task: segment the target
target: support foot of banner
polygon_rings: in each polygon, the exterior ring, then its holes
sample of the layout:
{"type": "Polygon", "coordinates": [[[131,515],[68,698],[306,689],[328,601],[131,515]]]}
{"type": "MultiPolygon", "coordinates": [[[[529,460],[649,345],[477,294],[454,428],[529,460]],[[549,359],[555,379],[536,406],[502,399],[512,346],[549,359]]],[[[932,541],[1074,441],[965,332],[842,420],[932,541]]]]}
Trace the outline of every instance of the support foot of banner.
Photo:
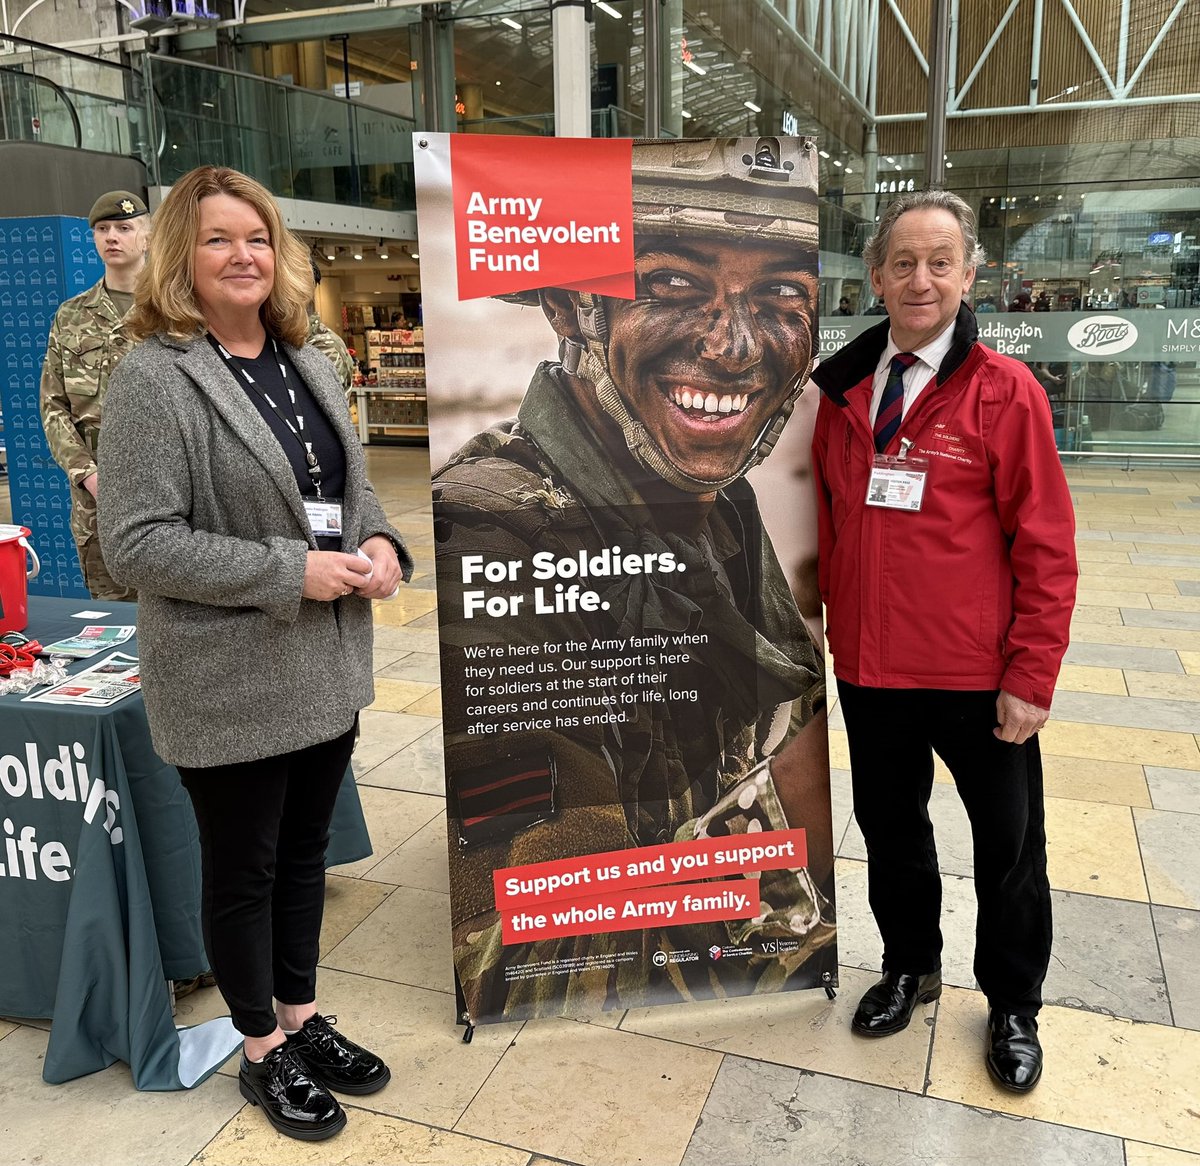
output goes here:
{"type": "Polygon", "coordinates": [[[828,1000],[834,1000],[836,997],[836,990],[830,986],[825,986],[824,990],[828,1000]]]}
{"type": "Polygon", "coordinates": [[[465,1027],[461,1042],[467,1044],[471,1043],[475,1030],[465,998],[457,969],[455,969],[454,976],[457,1016],[457,1022],[465,1027]]]}

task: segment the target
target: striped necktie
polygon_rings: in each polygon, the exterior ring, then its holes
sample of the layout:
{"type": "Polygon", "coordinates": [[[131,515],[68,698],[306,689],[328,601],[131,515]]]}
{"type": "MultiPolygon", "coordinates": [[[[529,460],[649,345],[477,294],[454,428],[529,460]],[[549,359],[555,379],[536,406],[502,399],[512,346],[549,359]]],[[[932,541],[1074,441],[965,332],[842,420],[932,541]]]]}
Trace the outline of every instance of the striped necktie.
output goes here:
{"type": "Polygon", "coordinates": [[[889,371],[877,412],[874,430],[876,452],[882,453],[886,449],[899,428],[902,418],[904,395],[903,374],[918,359],[913,353],[900,353],[892,358],[889,371]]]}

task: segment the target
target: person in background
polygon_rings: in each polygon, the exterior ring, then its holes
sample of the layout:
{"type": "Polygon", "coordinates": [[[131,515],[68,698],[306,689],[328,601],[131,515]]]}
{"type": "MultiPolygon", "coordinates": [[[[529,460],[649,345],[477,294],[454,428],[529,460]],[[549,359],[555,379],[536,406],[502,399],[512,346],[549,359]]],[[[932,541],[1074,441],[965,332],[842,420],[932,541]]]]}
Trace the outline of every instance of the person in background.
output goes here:
{"type": "MultiPolygon", "coordinates": [[[[315,310],[315,304],[310,304],[308,312],[309,328],[307,342],[328,357],[333,364],[346,391],[351,387],[356,367],[355,362],[342,338],[324,324],[315,310]]],[[[320,285],[322,276],[320,268],[315,259],[310,257],[310,264],[314,285],[320,285]]]]}
{"type": "Polygon", "coordinates": [[[972,209],[954,193],[932,190],[903,195],[891,202],[864,253],[873,288],[888,306],[889,318],[823,361],[812,377],[823,391],[813,444],[820,533],[820,580],[850,755],[855,813],[867,846],[869,901],[883,940],[883,977],[861,999],[851,1025],[862,1036],[883,1037],[906,1028],[918,1003],[941,995],[941,885],[929,804],[936,752],[949,768],[971,824],[978,909],[974,973],[989,1005],[985,1063],[997,1084],[1020,1093],[1036,1086],[1044,1063],[1037,1022],[1052,936],[1038,730],[1045,724],[1068,638],[1077,580],[1072,503],[1055,444],[1048,397],[1026,366],[978,343],[975,316],[964,302],[982,258],[972,209]]]}
{"type": "Polygon", "coordinates": [[[312,277],[304,247],[284,226],[277,205],[261,184],[231,169],[202,166],[177,181],[158,212],[158,235],[127,326],[138,346],[125,357],[111,382],[100,461],[99,528],[113,578],[140,591],[139,632],[144,700],[155,750],[178,769],[196,812],[202,851],[204,932],[213,970],[244,1044],[239,1073],[240,1092],[283,1134],[307,1140],[329,1138],[345,1125],[346,1115],[329,1090],[366,1095],[385,1086],[391,1075],[381,1058],[342,1036],[316,1004],[316,968],[325,889],[324,858],[334,800],[350,756],[359,710],[372,701],[372,600],[388,597],[411,572],[411,559],[366,479],[363,455],[334,368],[307,340],[312,277]]]}
{"type": "Polygon", "coordinates": [[[87,216],[95,246],[106,272],[93,287],[63,303],[57,310],[49,334],[40,387],[41,416],[50,452],[70,480],[72,504],[70,522],[86,587],[94,598],[121,601],[137,601],[134,589],[115,583],[102,560],[96,526],[96,500],[99,489],[96,456],[103,407],[110,374],[129,346],[120,324],[132,305],[135,285],[145,261],[150,239],[150,220],[145,202],[135,193],[119,189],[99,196],[87,216]]]}
{"type": "Polygon", "coordinates": [[[839,299],[839,303],[838,307],[833,314],[837,316],[852,316],[853,314],[848,297],[843,296],[839,299]]]}

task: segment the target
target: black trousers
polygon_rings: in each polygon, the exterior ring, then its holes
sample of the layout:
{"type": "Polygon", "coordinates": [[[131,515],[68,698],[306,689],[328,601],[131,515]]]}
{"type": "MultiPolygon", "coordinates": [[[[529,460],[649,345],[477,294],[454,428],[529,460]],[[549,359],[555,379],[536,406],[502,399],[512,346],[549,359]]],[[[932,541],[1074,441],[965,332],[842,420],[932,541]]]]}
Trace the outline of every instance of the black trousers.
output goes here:
{"type": "Polygon", "coordinates": [[[200,833],[203,878],[202,925],[209,960],[236,1029],[246,1036],[268,1036],[277,1025],[272,999],[291,1005],[315,1001],[316,971],[325,892],[325,854],[334,805],[354,744],[356,726],[338,738],[286,754],[250,762],[222,766],[178,769],[192,802],[200,833]]]}
{"type": "Polygon", "coordinates": [[[1003,742],[994,737],[996,692],[867,688],[837,681],[848,736],[855,815],[867,843],[869,901],[884,942],[883,968],[920,975],[939,968],[942,945],[940,926],[941,886],[933,829],[928,814],[936,752],[950,770],[972,827],[977,915],[974,973],[991,1007],[1020,1015],[1035,1016],[1041,1005],[1041,988],[1050,959],[1052,928],[1046,854],[1041,757],[1036,735],[1021,746],[1003,742]]]}

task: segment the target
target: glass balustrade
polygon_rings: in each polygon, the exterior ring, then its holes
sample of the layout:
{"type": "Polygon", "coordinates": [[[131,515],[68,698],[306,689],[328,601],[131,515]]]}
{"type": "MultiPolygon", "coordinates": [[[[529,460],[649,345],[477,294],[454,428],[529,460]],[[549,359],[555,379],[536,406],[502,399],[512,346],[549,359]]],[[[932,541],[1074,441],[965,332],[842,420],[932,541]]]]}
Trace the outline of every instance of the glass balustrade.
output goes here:
{"type": "Polygon", "coordinates": [[[162,144],[158,161],[160,184],[169,185],[200,163],[230,166],[253,176],[279,196],[392,211],[412,210],[415,206],[410,119],[347,100],[209,66],[152,55],[145,58],[144,70],[155,96],[155,116],[160,119],[162,144]]]}

